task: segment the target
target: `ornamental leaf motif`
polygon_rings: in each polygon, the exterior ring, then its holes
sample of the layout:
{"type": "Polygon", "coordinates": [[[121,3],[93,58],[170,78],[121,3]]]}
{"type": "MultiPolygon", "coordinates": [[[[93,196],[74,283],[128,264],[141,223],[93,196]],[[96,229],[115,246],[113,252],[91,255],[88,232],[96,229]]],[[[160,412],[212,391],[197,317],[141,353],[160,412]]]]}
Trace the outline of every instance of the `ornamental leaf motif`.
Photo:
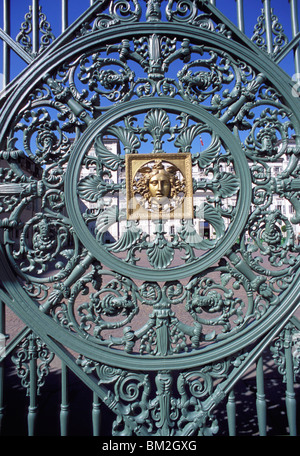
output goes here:
{"type": "Polygon", "coordinates": [[[116,221],[120,220],[118,208],[117,206],[113,206],[109,207],[103,211],[101,213],[97,218],[96,222],[95,231],[96,237],[97,237],[107,230],[112,224],[118,222],[116,221]]]}
{"type": "Polygon", "coordinates": [[[106,188],[103,182],[95,175],[90,175],[83,178],[78,185],[78,191],[79,197],[87,201],[91,202],[95,202],[100,198],[101,194],[101,183],[103,186],[103,191],[105,187],[106,188]]]}
{"type": "Polygon", "coordinates": [[[171,263],[173,259],[174,255],[174,250],[172,246],[168,244],[165,239],[157,239],[153,242],[152,246],[147,249],[147,255],[150,263],[154,268],[161,269],[168,267],[171,263]]]}
{"type": "Polygon", "coordinates": [[[221,142],[219,137],[213,133],[211,143],[208,148],[203,151],[200,152],[193,155],[193,163],[198,163],[199,167],[204,169],[205,168],[210,165],[213,160],[217,157],[220,151],[221,146],[221,142]]]}
{"type": "MultiPolygon", "coordinates": [[[[205,203],[204,208],[204,220],[213,226],[214,230],[216,234],[216,238],[211,240],[209,239],[203,239],[201,243],[201,248],[204,249],[208,249],[213,248],[213,247],[220,238],[224,235],[225,229],[225,225],[223,220],[219,213],[212,205],[205,203]]],[[[197,209],[196,211],[196,217],[197,215],[197,209]]],[[[202,209],[200,212],[201,217],[201,213],[202,209]]]]}
{"type": "Polygon", "coordinates": [[[205,128],[204,126],[199,124],[195,124],[187,128],[180,133],[177,138],[175,142],[175,146],[180,148],[180,152],[189,152],[191,148],[192,143],[197,136],[201,134],[202,130],[203,132],[205,128]]]}
{"type": "Polygon", "coordinates": [[[146,115],[144,123],[144,127],[149,131],[153,131],[160,130],[163,132],[169,130],[169,129],[171,125],[169,118],[166,112],[163,110],[155,108],[156,109],[151,109],[150,112],[146,115]]]}
{"type": "Polygon", "coordinates": [[[104,166],[109,169],[115,171],[117,170],[119,166],[123,164],[123,158],[118,155],[111,152],[105,147],[101,139],[100,134],[96,139],[94,145],[96,154],[99,159],[104,166]]]}
{"type": "Polygon", "coordinates": [[[140,238],[142,231],[136,224],[136,223],[132,221],[128,221],[127,225],[125,230],[118,241],[111,246],[109,248],[110,251],[117,252],[125,251],[134,245],[139,238],[140,238]]]}
{"type": "Polygon", "coordinates": [[[127,128],[126,128],[119,126],[111,126],[107,131],[107,132],[112,134],[118,137],[118,138],[122,143],[124,147],[125,153],[135,153],[138,148],[140,148],[141,143],[140,142],[137,137],[132,131],[127,128]]]}
{"type": "Polygon", "coordinates": [[[195,228],[192,220],[184,220],[183,223],[183,227],[180,231],[180,233],[179,233],[181,237],[186,243],[192,247],[199,249],[200,249],[202,245],[203,237],[198,233],[197,232],[195,228]]]}
{"type": "Polygon", "coordinates": [[[107,384],[115,382],[120,376],[122,374],[122,370],[101,364],[97,366],[97,373],[100,379],[98,384],[107,384]]]}
{"type": "Polygon", "coordinates": [[[161,137],[166,133],[170,131],[171,125],[170,120],[167,114],[164,110],[155,108],[150,110],[150,111],[146,116],[144,122],[144,128],[141,137],[142,141],[144,138],[144,133],[150,133],[153,138],[154,142],[155,150],[157,151],[161,150],[162,144],[161,137]]]}
{"type": "Polygon", "coordinates": [[[239,180],[233,175],[229,173],[223,173],[219,181],[220,187],[218,191],[217,190],[217,194],[223,198],[231,197],[232,196],[236,194],[239,188],[239,180]]]}

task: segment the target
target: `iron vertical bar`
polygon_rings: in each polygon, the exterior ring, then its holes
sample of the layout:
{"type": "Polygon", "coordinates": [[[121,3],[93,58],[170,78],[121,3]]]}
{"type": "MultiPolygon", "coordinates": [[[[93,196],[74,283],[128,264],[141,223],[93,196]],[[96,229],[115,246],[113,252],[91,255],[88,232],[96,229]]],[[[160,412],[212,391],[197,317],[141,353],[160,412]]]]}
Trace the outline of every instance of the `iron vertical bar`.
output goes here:
{"type": "MultiPolygon", "coordinates": [[[[297,35],[299,31],[298,12],[298,0],[289,0],[290,2],[291,16],[292,32],[293,38],[297,35]]],[[[298,42],[298,44],[294,50],[294,61],[296,77],[298,82],[300,82],[300,46],[298,42]]]]}
{"type": "Polygon", "coordinates": [[[34,436],[35,432],[35,426],[37,411],[37,356],[36,339],[33,333],[29,340],[29,397],[28,418],[27,416],[28,428],[28,436],[34,436]]]}
{"type": "Polygon", "coordinates": [[[272,28],[271,9],[270,0],[262,0],[262,1],[264,5],[264,13],[265,19],[266,33],[267,49],[269,54],[273,54],[273,45],[272,32],[272,28]]]}
{"type": "Polygon", "coordinates": [[[61,436],[66,436],[68,435],[69,413],[69,409],[68,386],[68,369],[65,363],[63,362],[62,361],[61,368],[61,401],[60,422],[61,436]]]}
{"type": "Polygon", "coordinates": [[[285,333],[285,350],[286,372],[286,405],[287,415],[289,427],[289,431],[291,436],[297,436],[296,415],[296,403],[294,387],[294,376],[293,363],[292,352],[291,333],[290,328],[286,328],[285,333]]]}
{"type": "Polygon", "coordinates": [[[32,32],[33,40],[32,38],[33,44],[33,54],[35,55],[38,53],[39,49],[39,0],[32,0],[32,32]]]}
{"type": "Polygon", "coordinates": [[[94,391],[93,396],[93,401],[92,416],[93,432],[93,436],[100,436],[101,420],[101,403],[100,399],[96,393],[94,391]]]}
{"type": "MultiPolygon", "coordinates": [[[[247,370],[262,354],[266,347],[270,345],[277,335],[282,331],[284,327],[290,319],[299,305],[299,298],[297,298],[297,301],[291,313],[285,316],[281,323],[274,328],[265,336],[261,342],[257,344],[251,353],[246,363],[244,363],[233,372],[224,382],[219,384],[216,389],[216,394],[217,398],[222,398],[229,394],[232,390],[232,385],[236,384],[247,370]]],[[[216,406],[220,401],[211,396],[206,402],[205,407],[204,405],[206,411],[212,412],[216,406]]]]}
{"type": "Polygon", "coordinates": [[[65,31],[68,26],[68,0],[62,0],[62,34],[65,31]]]}
{"type": "Polygon", "coordinates": [[[228,396],[228,399],[226,407],[227,411],[228,427],[229,432],[229,436],[236,436],[236,408],[235,395],[234,390],[231,390],[228,396]]]}
{"type": "Polygon", "coordinates": [[[257,360],[256,371],[256,384],[257,388],[256,399],[256,406],[258,421],[259,434],[262,436],[266,436],[266,432],[267,428],[266,423],[266,405],[264,385],[263,357],[262,356],[257,360]]]}
{"type": "MultiPolygon", "coordinates": [[[[10,81],[10,48],[7,42],[3,40],[3,89],[7,86],[10,81]]],[[[10,34],[10,0],[4,0],[3,5],[3,29],[9,36],[10,34]]],[[[0,86],[0,90],[2,89],[0,86]]]]}
{"type": "Polygon", "coordinates": [[[245,28],[244,27],[244,9],[243,0],[236,0],[237,6],[237,21],[239,30],[244,33],[245,28]]]}

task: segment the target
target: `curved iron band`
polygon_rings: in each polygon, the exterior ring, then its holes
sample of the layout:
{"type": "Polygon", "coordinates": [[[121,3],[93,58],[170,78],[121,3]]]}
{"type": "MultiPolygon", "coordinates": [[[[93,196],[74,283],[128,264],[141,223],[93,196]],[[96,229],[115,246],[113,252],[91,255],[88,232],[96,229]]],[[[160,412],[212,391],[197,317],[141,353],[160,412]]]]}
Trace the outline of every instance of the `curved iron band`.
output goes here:
{"type": "Polygon", "coordinates": [[[100,346],[87,339],[83,339],[69,332],[45,314],[38,310],[38,305],[29,297],[16,278],[8,262],[2,247],[0,247],[0,256],[1,278],[7,292],[7,295],[0,288],[0,299],[8,305],[23,321],[27,325],[51,347],[53,344],[68,348],[90,359],[110,366],[138,371],[154,371],[166,369],[175,371],[194,368],[219,361],[241,350],[245,347],[266,336],[272,331],[279,332],[294,313],[300,298],[300,281],[300,269],[296,274],[291,286],[291,290],[283,292],[281,305],[276,307],[266,318],[252,323],[242,331],[227,339],[193,352],[178,355],[174,355],[170,357],[131,355],[121,351],[100,346]]]}
{"type": "MultiPolygon", "coordinates": [[[[192,368],[218,361],[240,350],[277,327],[281,328],[294,312],[299,300],[300,285],[299,280],[300,271],[298,271],[289,289],[281,294],[281,305],[277,307],[264,319],[254,322],[242,331],[225,340],[192,353],[177,355],[168,358],[133,355],[99,346],[88,340],[82,340],[76,335],[71,334],[49,317],[38,310],[38,306],[27,294],[18,281],[1,246],[0,251],[0,261],[2,269],[2,282],[8,294],[0,290],[0,298],[28,325],[46,342],[61,344],[87,357],[106,364],[126,369],[130,368],[137,371],[155,371],[163,369],[175,370],[192,368]]],[[[61,64],[67,59],[87,51],[92,51],[104,45],[108,40],[141,35],[148,33],[153,33],[153,24],[142,24],[138,23],[121,27],[111,28],[84,36],[52,53],[48,50],[47,54],[41,54],[23,73],[22,77],[18,79],[12,96],[4,103],[0,125],[1,131],[0,142],[4,139],[11,122],[20,108],[24,96],[28,95],[45,74],[61,64]]],[[[290,77],[262,52],[258,48],[254,51],[253,46],[246,40],[243,46],[219,34],[184,25],[155,23],[155,32],[167,35],[187,37],[191,39],[220,49],[224,49],[246,61],[259,71],[267,75],[268,79],[281,93],[285,99],[287,107],[293,111],[291,115],[296,134],[300,135],[300,120],[296,113],[299,106],[299,100],[292,96],[292,86],[290,77]]]]}
{"type": "Polygon", "coordinates": [[[247,220],[251,201],[251,182],[250,173],[247,161],[242,151],[239,143],[226,126],[200,106],[196,106],[184,101],[180,101],[164,97],[159,98],[143,99],[118,105],[96,120],[87,129],[77,143],[68,162],[65,184],[65,192],[67,212],[77,235],[85,247],[102,263],[123,275],[142,280],[162,281],[188,277],[198,273],[214,264],[230,249],[237,239],[247,220]],[[231,224],[228,232],[216,248],[189,264],[162,270],[145,268],[126,263],[110,253],[96,241],[85,224],[79,208],[77,193],[77,184],[82,158],[89,148],[96,135],[103,129],[127,115],[146,111],[154,107],[164,109],[178,114],[183,112],[206,124],[220,136],[232,154],[240,182],[239,196],[236,208],[237,215],[231,224]]]}

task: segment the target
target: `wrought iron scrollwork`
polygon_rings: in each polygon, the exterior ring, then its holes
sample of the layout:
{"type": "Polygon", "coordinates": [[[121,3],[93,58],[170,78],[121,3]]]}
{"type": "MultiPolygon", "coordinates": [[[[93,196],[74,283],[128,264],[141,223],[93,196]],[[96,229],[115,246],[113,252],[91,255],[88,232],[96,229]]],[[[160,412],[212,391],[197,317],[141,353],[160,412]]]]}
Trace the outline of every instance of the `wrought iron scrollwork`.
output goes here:
{"type": "MultiPolygon", "coordinates": [[[[265,63],[255,64],[259,50],[253,53],[252,43],[235,41],[235,31],[222,24],[206,2],[168,0],[165,9],[159,0],[148,0],[144,9],[135,1],[100,2],[96,16],[77,29],[67,46],[64,55],[49,52],[52,64],[50,73],[40,55],[44,73],[26,86],[26,103],[11,106],[14,116],[1,142],[0,201],[2,243],[20,288],[27,293],[26,306],[55,325],[54,337],[74,338],[86,355],[78,356],[77,363],[87,375],[95,376],[100,389],[106,388],[105,402],[117,415],[113,430],[116,435],[129,435],[133,432],[160,435],[215,434],[218,426],[209,406],[223,398],[222,386],[215,388],[215,380],[222,382],[246,356],[244,349],[252,330],[257,338],[263,334],[268,322],[278,317],[278,309],[285,311],[285,300],[289,287],[297,281],[300,249],[296,234],[296,225],[299,221],[299,125],[294,102],[265,63]],[[168,187],[156,194],[150,192],[151,179],[159,172],[168,187]],[[284,213],[277,198],[287,201],[294,216],[284,213]],[[222,346],[229,348],[225,360],[222,346]],[[187,213],[182,209],[187,200],[187,213]],[[282,164],[274,173],[276,163],[282,164]]],[[[21,355],[14,360],[26,384],[21,355]]],[[[280,365],[280,348],[273,354],[280,365]]],[[[24,25],[23,44],[29,45],[24,25]]]]}
{"type": "Polygon", "coordinates": [[[184,435],[188,436],[194,434],[207,436],[216,434],[218,430],[218,424],[216,419],[209,409],[209,397],[214,394],[217,401],[221,399],[222,395],[221,391],[214,391],[214,379],[223,379],[233,366],[230,362],[226,361],[200,369],[187,372],[172,374],[168,371],[159,371],[154,380],[150,374],[140,374],[98,364],[86,358],[81,357],[76,361],[85,371],[90,373],[94,372],[97,377],[100,387],[106,390],[106,401],[108,406],[113,409],[120,407],[127,411],[122,416],[119,414],[113,425],[113,435],[132,435],[131,420],[137,423],[134,430],[137,435],[144,435],[169,436],[184,435]]]}
{"type": "Polygon", "coordinates": [[[32,379],[30,375],[30,370],[34,368],[36,372],[32,374],[36,380],[36,387],[37,394],[40,394],[40,389],[44,386],[45,380],[49,372],[51,363],[55,355],[48,348],[42,341],[31,332],[20,345],[16,353],[12,356],[12,360],[16,367],[17,374],[21,381],[22,386],[26,389],[28,396],[29,394],[29,389],[35,387],[32,383],[32,379]],[[33,360],[34,364],[34,367],[30,366],[33,360]]]}
{"type": "MultiPolygon", "coordinates": [[[[29,54],[33,54],[32,44],[32,40],[30,36],[32,32],[32,6],[29,5],[29,12],[25,16],[25,20],[21,25],[20,31],[16,37],[16,41],[20,43],[29,54]]],[[[41,52],[50,45],[53,40],[55,40],[55,37],[52,32],[51,26],[47,19],[46,15],[42,12],[42,8],[43,7],[39,6],[38,16],[39,22],[39,32],[41,33],[41,37],[39,41],[39,52],[41,52]]]]}

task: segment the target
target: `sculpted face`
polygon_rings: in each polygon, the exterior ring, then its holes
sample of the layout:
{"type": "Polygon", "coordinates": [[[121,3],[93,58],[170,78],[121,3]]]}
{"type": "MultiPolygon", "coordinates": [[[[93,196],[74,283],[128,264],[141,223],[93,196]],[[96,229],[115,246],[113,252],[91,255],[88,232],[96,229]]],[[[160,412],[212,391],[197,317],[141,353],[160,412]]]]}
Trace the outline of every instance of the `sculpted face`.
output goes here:
{"type": "Polygon", "coordinates": [[[179,172],[178,168],[171,164],[164,164],[161,159],[152,160],[153,164],[150,161],[138,169],[137,178],[134,182],[134,188],[133,193],[139,196],[139,204],[151,211],[166,211],[174,206],[179,198],[179,194],[184,192],[184,180],[180,180],[175,174],[179,172]]]}
{"type": "Polygon", "coordinates": [[[155,198],[159,201],[161,201],[170,196],[171,186],[170,178],[169,173],[168,173],[163,170],[162,170],[153,176],[152,176],[149,182],[149,192],[151,196],[151,197],[155,198]]]}
{"type": "Polygon", "coordinates": [[[166,220],[171,217],[182,218],[182,214],[185,213],[185,208],[189,203],[189,209],[188,218],[192,218],[193,206],[187,201],[191,201],[192,191],[192,175],[188,176],[191,169],[191,157],[187,154],[179,158],[177,153],[171,154],[166,153],[156,154],[151,153],[146,156],[136,154],[132,155],[127,155],[127,163],[128,167],[126,175],[128,179],[126,183],[127,193],[127,212],[129,220],[151,220],[166,220]],[[187,173],[189,186],[186,185],[185,173],[187,173]]]}

